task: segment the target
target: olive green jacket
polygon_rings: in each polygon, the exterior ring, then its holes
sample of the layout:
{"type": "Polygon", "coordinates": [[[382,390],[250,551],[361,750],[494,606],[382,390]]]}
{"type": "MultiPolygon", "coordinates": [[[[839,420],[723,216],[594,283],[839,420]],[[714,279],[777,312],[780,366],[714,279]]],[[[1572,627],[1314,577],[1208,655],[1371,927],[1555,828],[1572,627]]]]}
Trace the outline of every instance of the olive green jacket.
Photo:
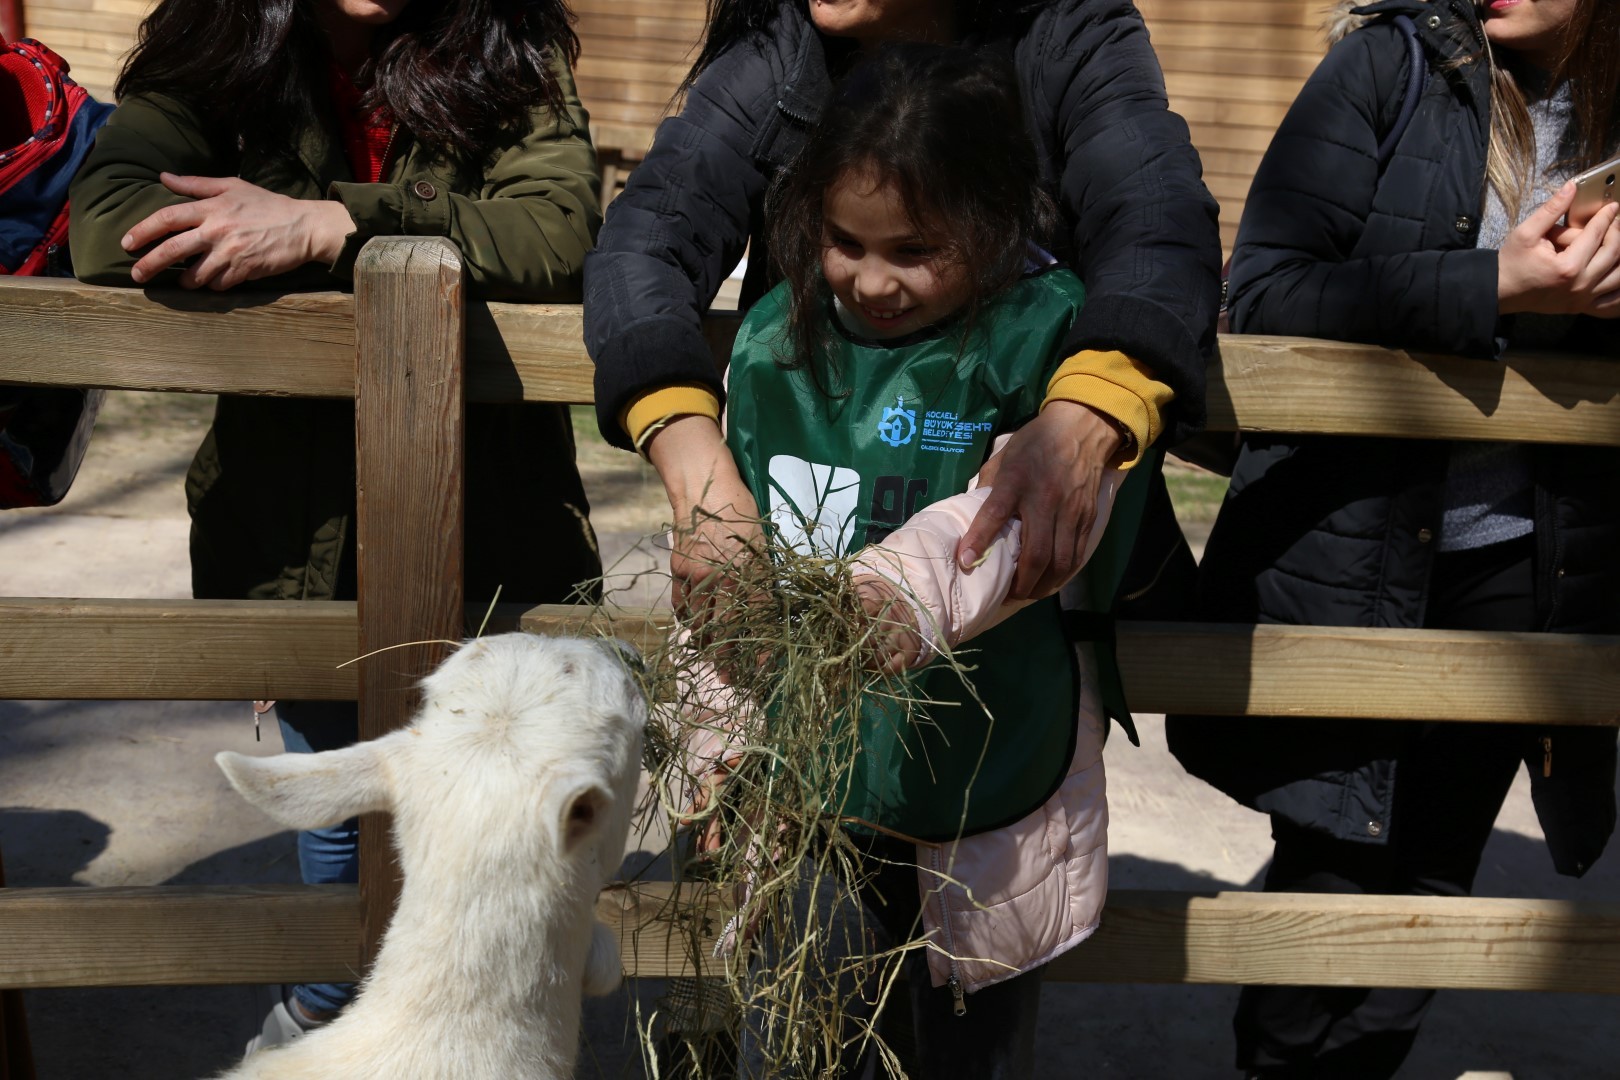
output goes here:
{"type": "MultiPolygon", "coordinates": [[[[577,302],[583,262],[600,224],[597,166],[571,75],[560,73],[568,107],[563,115],[537,107],[530,130],[480,170],[447,162],[401,131],[384,183],[355,183],[334,124],[314,117],[298,139],[296,159],[277,159],[210,139],[189,107],[162,95],[132,95],[116,108],[71,187],[71,244],[76,274],[87,283],[129,286],[134,257],[119,242],[132,226],[166,205],[189,201],[162,186],[159,172],[240,178],[294,198],[342,200],[357,226],[330,268],[315,265],[249,285],[250,289],[348,288],[360,245],[378,235],[446,236],[460,246],[472,295],[486,299],[577,302]]],[[[188,476],[194,594],[200,598],[346,599],[355,596],[353,524],[355,500],[353,405],[347,401],[223,397],[188,476]]],[[[565,600],[575,584],[600,573],[567,412],[561,405],[472,406],[467,427],[467,596],[487,599],[502,584],[502,599],[535,602],[565,600]]],[[[151,284],[173,288],[172,271],[151,284]]]]}

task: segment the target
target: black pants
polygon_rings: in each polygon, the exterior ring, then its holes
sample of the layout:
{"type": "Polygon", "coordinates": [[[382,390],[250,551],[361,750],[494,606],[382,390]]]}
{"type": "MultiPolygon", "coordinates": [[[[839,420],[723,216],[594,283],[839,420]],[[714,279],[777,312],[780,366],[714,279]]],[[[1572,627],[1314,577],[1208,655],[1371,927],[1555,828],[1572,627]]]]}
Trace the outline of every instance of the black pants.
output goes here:
{"type": "MultiPolygon", "coordinates": [[[[1263,886],[1267,892],[1469,896],[1483,850],[1533,731],[1523,724],[1416,723],[1396,762],[1395,797],[1385,845],[1345,842],[1273,817],[1275,852],[1263,886]]],[[[1428,989],[1244,987],[1234,1021],[1238,1066],[1264,1078],[1382,1080],[1393,1076],[1409,1051],[1435,992],[1428,989]]],[[[1534,629],[1533,542],[1529,537],[1485,548],[1436,556],[1425,623],[1428,628],[1470,630],[1525,630],[1534,629]]]]}
{"type": "Polygon", "coordinates": [[[900,961],[906,980],[880,1012],[881,988],[876,969],[860,960],[915,939],[921,907],[914,846],[879,837],[866,842],[868,880],[857,896],[826,874],[801,881],[788,926],[763,930],[756,972],[775,979],[787,964],[800,973],[798,994],[821,996],[821,1015],[845,1017],[836,1037],[849,1045],[813,1047],[791,1064],[784,1062],[780,1039],[762,1011],[745,1010],[739,1035],[739,1080],[790,1080],[833,1077],[868,1080],[886,1075],[876,1056],[855,1039],[860,1025],[874,1023],[906,1061],[908,1074],[919,1077],[960,1077],[975,1080],[1024,1080],[1034,1074],[1034,1047],[1043,965],[966,996],[963,1013],[957,1016],[954,995],[947,987],[932,987],[924,948],[911,949],[900,961]],[[909,1013],[900,1024],[911,1047],[894,1045],[895,1012],[909,1013]],[[815,912],[816,935],[808,939],[801,926],[810,910],[815,912]]]}

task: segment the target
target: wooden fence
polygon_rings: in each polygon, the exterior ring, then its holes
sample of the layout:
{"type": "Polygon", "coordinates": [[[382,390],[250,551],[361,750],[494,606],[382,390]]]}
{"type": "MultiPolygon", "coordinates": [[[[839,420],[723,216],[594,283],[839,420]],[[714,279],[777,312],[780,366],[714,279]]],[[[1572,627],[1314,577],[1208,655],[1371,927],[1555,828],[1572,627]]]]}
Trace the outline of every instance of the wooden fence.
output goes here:
{"type": "MultiPolygon", "coordinates": [[[[376,646],[463,634],[460,583],[462,401],[589,401],[592,371],[580,343],[579,308],[468,303],[458,253],[444,240],[373,240],[358,265],[356,295],[222,296],[101,289],[66,281],[0,278],[0,381],[27,384],[357,399],[360,597],[356,603],[0,599],[0,698],[136,699],[359,699],[363,737],[373,737],[406,721],[408,670],[426,671],[437,647],[337,668],[376,646]]],[[[1529,900],[1116,891],[1095,939],[1053,964],[1049,978],[1092,981],[1412,986],[1620,992],[1620,905],[1529,900]]],[[[1615,725],[1620,708],[1620,637],[1140,623],[1120,627],[1120,656],[1136,710],[1497,722],[1554,714],[1564,723],[1615,725]]],[[[362,969],[391,903],[392,877],[380,828],[363,830],[362,887],[0,888],[0,988],[221,984],[345,980],[362,969]]],[[[1210,375],[1211,428],[1620,445],[1620,398],[1611,360],[1526,357],[1501,365],[1314,340],[1229,336],[1210,375]]],[[[671,886],[644,885],[605,892],[598,912],[620,931],[626,971],[647,978],[689,971],[688,947],[658,916],[671,886]]],[[[515,612],[508,621],[537,632],[566,631],[580,616],[566,607],[515,612]]],[[[726,354],[736,321],[716,317],[707,325],[717,356],[726,354]]],[[[661,632],[640,616],[626,621],[627,634],[661,632]]]]}

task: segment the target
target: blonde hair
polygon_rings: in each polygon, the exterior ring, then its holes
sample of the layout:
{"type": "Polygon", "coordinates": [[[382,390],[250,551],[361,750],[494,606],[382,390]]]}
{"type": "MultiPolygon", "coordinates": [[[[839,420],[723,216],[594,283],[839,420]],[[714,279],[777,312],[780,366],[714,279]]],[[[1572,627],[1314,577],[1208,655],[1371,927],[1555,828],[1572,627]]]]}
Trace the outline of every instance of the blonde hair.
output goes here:
{"type": "MultiPolygon", "coordinates": [[[[1617,142],[1615,101],[1620,92],[1620,5],[1609,0],[1578,0],[1577,10],[1566,28],[1560,55],[1550,75],[1552,87],[1570,81],[1575,139],[1570,155],[1554,164],[1558,168],[1579,171],[1596,166],[1613,155],[1617,142]]],[[[1512,221],[1518,220],[1525,197],[1533,189],[1531,173],[1536,159],[1535,137],[1527,99],[1512,71],[1499,62],[1487,41],[1485,55],[1490,67],[1492,104],[1490,137],[1487,159],[1487,180],[1504,204],[1512,221]]]]}

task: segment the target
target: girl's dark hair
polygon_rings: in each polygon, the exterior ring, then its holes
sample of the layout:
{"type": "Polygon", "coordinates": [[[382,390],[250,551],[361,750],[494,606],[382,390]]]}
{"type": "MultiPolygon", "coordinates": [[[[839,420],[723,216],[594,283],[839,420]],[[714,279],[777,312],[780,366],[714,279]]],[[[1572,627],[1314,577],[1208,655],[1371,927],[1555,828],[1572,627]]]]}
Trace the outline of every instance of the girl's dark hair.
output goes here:
{"type": "Polygon", "coordinates": [[[936,259],[959,267],[969,280],[968,297],[956,322],[964,348],[983,304],[1023,275],[1030,242],[1044,240],[1057,214],[1041,184],[1036,151],[1026,128],[1011,62],[1003,50],[895,43],[859,63],[835,87],[825,113],[798,157],[773,185],[766,199],[767,237],[771,257],[791,290],[789,323],[790,367],[808,367],[820,389],[833,394],[838,373],[825,370],[830,290],[822,274],[825,194],[839,179],[863,176],[893,184],[914,227],[939,249],[936,259]]]}
{"type": "MultiPolygon", "coordinates": [[[[575,62],[580,47],[565,0],[412,0],[392,23],[378,28],[370,58],[358,77],[367,107],[387,106],[400,128],[445,158],[480,165],[529,122],[528,111],[542,102],[561,112],[565,102],[550,65],[559,59],[575,62]]],[[[279,157],[292,154],[297,133],[325,97],[328,48],[316,20],[316,5],[330,0],[162,0],[140,26],[138,42],[116,83],[118,97],[145,92],[171,95],[197,112],[212,134],[231,137],[254,150],[279,157]]]]}
{"type": "MultiPolygon", "coordinates": [[[[705,31],[702,46],[681,87],[682,92],[712,63],[731,46],[755,34],[762,33],[776,19],[784,4],[783,0],[707,0],[705,31]]],[[[1028,16],[1048,4],[1052,0],[937,0],[941,5],[948,4],[953,8],[959,38],[1000,35],[1015,32],[1028,16]]],[[[787,4],[796,6],[799,15],[805,17],[807,0],[785,0],[787,4]]]]}

